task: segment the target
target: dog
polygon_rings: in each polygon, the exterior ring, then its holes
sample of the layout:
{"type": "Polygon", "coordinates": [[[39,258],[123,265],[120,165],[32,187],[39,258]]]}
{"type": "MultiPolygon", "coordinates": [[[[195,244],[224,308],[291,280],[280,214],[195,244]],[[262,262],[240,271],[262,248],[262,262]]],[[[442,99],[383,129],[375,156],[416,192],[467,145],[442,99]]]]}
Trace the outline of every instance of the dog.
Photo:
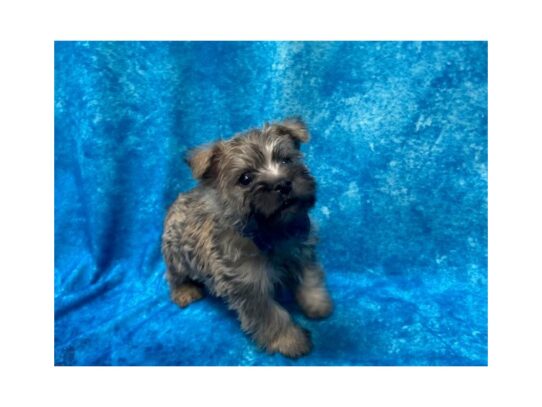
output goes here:
{"type": "Polygon", "coordinates": [[[172,300],[183,308],[203,297],[203,288],[226,302],[229,308],[237,313],[242,329],[254,339],[257,344],[269,353],[279,352],[288,357],[297,358],[310,352],[312,345],[309,332],[295,323],[290,315],[274,298],[275,288],[281,285],[292,289],[299,307],[307,317],[317,319],[326,317],[332,312],[333,304],[325,284],[325,277],[316,255],[316,234],[308,214],[316,199],[316,182],[303,162],[300,144],[309,141],[309,133],[302,119],[294,118],[271,124],[234,135],[230,140],[218,141],[191,151],[185,159],[199,185],[187,193],[181,193],[167,212],[162,239],[162,252],[167,268],[166,277],[170,287],[172,300]]]}

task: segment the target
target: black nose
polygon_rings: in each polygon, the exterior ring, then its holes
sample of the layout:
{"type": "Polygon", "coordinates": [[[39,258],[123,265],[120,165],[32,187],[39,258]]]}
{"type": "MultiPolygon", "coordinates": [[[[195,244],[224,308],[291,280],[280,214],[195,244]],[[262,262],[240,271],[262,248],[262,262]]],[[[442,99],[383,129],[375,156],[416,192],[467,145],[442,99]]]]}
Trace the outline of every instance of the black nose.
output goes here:
{"type": "Polygon", "coordinates": [[[291,182],[292,181],[286,180],[281,180],[275,184],[274,190],[284,195],[288,194],[291,190],[292,189],[291,182]]]}

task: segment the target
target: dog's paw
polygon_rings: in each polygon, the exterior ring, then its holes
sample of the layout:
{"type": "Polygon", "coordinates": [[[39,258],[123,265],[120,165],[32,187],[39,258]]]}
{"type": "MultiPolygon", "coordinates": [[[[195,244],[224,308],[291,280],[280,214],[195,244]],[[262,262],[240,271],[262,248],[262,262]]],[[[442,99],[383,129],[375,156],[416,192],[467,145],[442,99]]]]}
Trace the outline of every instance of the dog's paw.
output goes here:
{"type": "Polygon", "coordinates": [[[194,284],[190,283],[184,283],[179,286],[173,289],[171,293],[171,297],[173,301],[181,307],[184,308],[193,302],[197,301],[203,297],[203,290],[198,286],[194,284]]]}
{"type": "Polygon", "coordinates": [[[321,287],[314,288],[305,288],[298,291],[296,296],[298,304],[305,315],[310,318],[317,319],[325,318],[331,314],[333,310],[333,304],[327,291],[321,287]]]}
{"type": "Polygon", "coordinates": [[[285,356],[292,358],[296,358],[308,354],[312,348],[312,343],[310,337],[310,332],[296,325],[291,325],[286,329],[269,345],[268,350],[272,352],[279,352],[285,356]]]}

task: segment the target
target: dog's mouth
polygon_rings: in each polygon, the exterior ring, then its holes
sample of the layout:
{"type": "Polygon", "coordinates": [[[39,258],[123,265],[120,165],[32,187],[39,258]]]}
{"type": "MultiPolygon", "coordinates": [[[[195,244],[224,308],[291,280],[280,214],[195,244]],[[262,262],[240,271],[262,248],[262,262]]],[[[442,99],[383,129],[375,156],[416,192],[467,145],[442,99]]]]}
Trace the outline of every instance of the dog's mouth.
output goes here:
{"type": "Polygon", "coordinates": [[[310,223],[307,210],[310,205],[311,200],[306,201],[302,198],[286,198],[282,202],[274,211],[268,214],[260,212],[253,212],[247,223],[243,228],[243,234],[251,238],[258,247],[263,250],[270,250],[278,241],[296,238],[301,239],[306,237],[310,230],[310,223]]]}
{"type": "Polygon", "coordinates": [[[275,210],[274,215],[285,213],[301,211],[306,211],[312,207],[315,202],[315,198],[313,194],[308,196],[303,196],[289,197],[283,200],[279,207],[275,210]]]}
{"type": "Polygon", "coordinates": [[[257,197],[250,205],[251,209],[250,213],[257,218],[263,220],[267,223],[271,222],[286,223],[294,217],[307,211],[315,204],[315,198],[314,194],[289,194],[286,196],[280,196],[277,194],[269,195],[265,194],[257,197]]]}
{"type": "Polygon", "coordinates": [[[282,203],[279,208],[280,211],[287,209],[295,205],[298,201],[296,198],[286,198],[282,203]]]}

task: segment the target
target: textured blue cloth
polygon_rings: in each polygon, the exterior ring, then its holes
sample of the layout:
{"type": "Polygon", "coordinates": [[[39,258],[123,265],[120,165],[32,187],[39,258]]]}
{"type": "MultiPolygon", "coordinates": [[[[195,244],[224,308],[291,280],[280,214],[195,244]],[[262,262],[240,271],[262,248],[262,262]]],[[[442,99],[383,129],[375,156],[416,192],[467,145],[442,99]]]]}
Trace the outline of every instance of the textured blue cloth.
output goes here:
{"type": "Polygon", "coordinates": [[[62,365],[487,365],[487,43],[481,42],[61,42],[55,44],[55,364],[62,365]],[[160,250],[160,239],[165,212],[178,193],[195,185],[181,157],[188,148],[270,121],[296,115],[303,116],[311,131],[312,141],[302,147],[308,164],[319,183],[318,202],[311,215],[321,229],[319,251],[335,306],[335,313],[324,322],[304,319],[290,298],[283,299],[297,321],[312,331],[314,351],[298,361],[262,352],[241,331],[235,315],[219,300],[209,297],[182,310],[170,302],[160,250]]]}

